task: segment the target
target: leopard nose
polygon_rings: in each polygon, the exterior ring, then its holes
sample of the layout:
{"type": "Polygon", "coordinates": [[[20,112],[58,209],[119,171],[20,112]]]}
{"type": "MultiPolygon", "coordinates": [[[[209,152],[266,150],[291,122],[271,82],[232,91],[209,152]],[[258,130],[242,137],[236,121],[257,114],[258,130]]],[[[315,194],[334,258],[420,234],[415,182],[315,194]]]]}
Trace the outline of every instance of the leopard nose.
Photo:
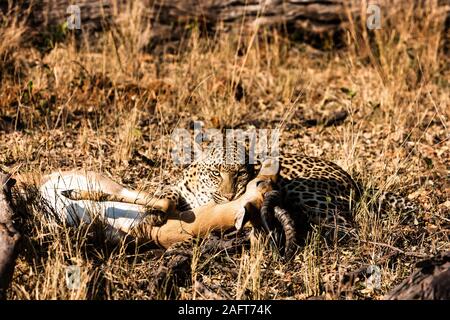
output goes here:
{"type": "Polygon", "coordinates": [[[234,197],[234,193],[227,193],[225,195],[224,193],[224,197],[228,200],[231,201],[234,197]]]}

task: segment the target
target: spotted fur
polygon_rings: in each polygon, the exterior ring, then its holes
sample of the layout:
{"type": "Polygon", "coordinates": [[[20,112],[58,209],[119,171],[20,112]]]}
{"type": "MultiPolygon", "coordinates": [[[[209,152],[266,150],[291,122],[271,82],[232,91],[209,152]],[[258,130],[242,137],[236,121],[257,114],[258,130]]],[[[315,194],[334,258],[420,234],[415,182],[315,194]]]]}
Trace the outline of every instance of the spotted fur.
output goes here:
{"type": "MultiPolygon", "coordinates": [[[[310,157],[297,154],[282,153],[279,158],[279,171],[278,188],[282,194],[282,206],[287,209],[295,218],[304,218],[313,223],[324,223],[328,225],[348,226],[352,224],[354,209],[365,191],[361,185],[354,181],[348,173],[336,164],[320,158],[310,157]]],[[[174,208],[180,211],[190,210],[203,205],[212,200],[219,204],[236,199],[244,193],[247,184],[254,177],[257,166],[249,165],[246,149],[241,144],[235,143],[224,145],[215,143],[210,145],[207,151],[184,171],[182,179],[175,186],[168,186],[155,195],[159,199],[167,199],[172,204],[167,207],[174,208]]],[[[391,193],[385,193],[378,197],[373,208],[379,212],[385,212],[392,209],[405,212],[410,212],[417,209],[415,205],[403,198],[391,193]]],[[[155,224],[163,224],[169,213],[150,206],[147,212],[155,217],[155,224]]],[[[113,195],[100,195],[103,201],[126,201],[118,199],[113,195]]],[[[66,192],[73,196],[76,192],[66,192]]]]}
{"type": "Polygon", "coordinates": [[[280,159],[280,174],[279,187],[284,196],[284,203],[291,211],[300,213],[305,215],[308,220],[315,223],[325,222],[336,223],[344,225],[352,219],[352,210],[355,206],[361,194],[360,188],[348,173],[337,165],[329,161],[323,159],[305,156],[284,154],[280,159]]]}
{"type": "Polygon", "coordinates": [[[190,165],[184,173],[182,180],[172,190],[177,192],[179,196],[179,201],[177,207],[181,210],[187,210],[204,205],[212,199],[217,203],[224,203],[235,199],[242,195],[248,182],[252,179],[254,174],[253,169],[245,160],[246,154],[245,149],[238,144],[234,143],[225,147],[221,144],[215,144],[209,147],[203,156],[190,165]]]}
{"type": "Polygon", "coordinates": [[[378,194],[377,190],[366,189],[352,178],[348,173],[335,163],[323,159],[295,154],[281,154],[280,159],[280,177],[278,185],[283,194],[283,203],[293,215],[301,215],[311,222],[316,223],[323,223],[329,226],[351,227],[356,207],[361,199],[363,193],[367,193],[369,197],[376,198],[372,203],[370,210],[374,213],[379,213],[383,216],[393,210],[403,214],[411,213],[417,210],[417,206],[405,198],[394,193],[386,193],[378,194]]]}

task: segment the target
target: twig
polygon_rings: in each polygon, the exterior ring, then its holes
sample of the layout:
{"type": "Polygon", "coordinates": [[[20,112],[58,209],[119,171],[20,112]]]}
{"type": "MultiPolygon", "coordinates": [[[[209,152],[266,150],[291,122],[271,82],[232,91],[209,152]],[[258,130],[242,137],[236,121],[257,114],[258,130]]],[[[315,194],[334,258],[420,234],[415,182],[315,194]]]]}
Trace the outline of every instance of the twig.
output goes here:
{"type": "Polygon", "coordinates": [[[401,249],[391,245],[385,243],[381,243],[372,241],[369,241],[358,239],[362,242],[385,247],[389,248],[402,254],[408,256],[412,256],[420,258],[428,257],[427,256],[426,254],[420,254],[408,251],[405,251],[401,249]]]}
{"type": "Polygon", "coordinates": [[[9,286],[15,266],[15,262],[17,255],[17,248],[20,237],[19,233],[15,229],[12,221],[13,217],[13,212],[9,202],[11,198],[11,188],[15,181],[16,180],[10,179],[10,175],[0,174],[0,186],[1,184],[0,193],[0,299],[5,298],[7,289],[9,286]]]}

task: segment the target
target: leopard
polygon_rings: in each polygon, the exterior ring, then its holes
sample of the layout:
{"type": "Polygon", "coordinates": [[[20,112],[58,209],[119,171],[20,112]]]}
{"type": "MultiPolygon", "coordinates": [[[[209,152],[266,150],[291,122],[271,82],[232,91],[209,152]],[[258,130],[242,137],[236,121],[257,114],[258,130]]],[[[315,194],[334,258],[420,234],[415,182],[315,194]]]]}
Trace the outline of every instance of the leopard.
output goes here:
{"type": "MultiPolygon", "coordinates": [[[[131,192],[126,189],[115,194],[100,193],[95,196],[90,192],[79,190],[66,190],[61,193],[72,200],[86,200],[113,201],[144,204],[147,208],[149,219],[154,225],[163,225],[172,211],[186,211],[202,206],[212,200],[217,204],[225,203],[239,198],[245,191],[246,186],[254,177],[263,158],[253,164],[248,159],[248,146],[235,142],[230,144],[218,143],[211,144],[205,153],[185,169],[181,179],[174,185],[169,185],[153,195],[131,192]],[[154,199],[165,199],[168,204],[162,207],[154,206],[154,199]]],[[[311,224],[322,225],[333,231],[337,226],[344,230],[353,228],[355,211],[364,193],[378,194],[378,190],[365,188],[361,182],[357,181],[346,171],[334,162],[322,158],[309,156],[298,153],[281,150],[275,157],[278,165],[275,186],[281,192],[282,206],[290,212],[297,224],[311,224]]],[[[384,217],[386,213],[395,210],[404,214],[417,211],[418,205],[395,193],[381,193],[370,209],[376,211],[384,217]]]]}
{"type": "Polygon", "coordinates": [[[61,194],[72,200],[84,200],[107,201],[131,203],[145,205],[148,216],[148,222],[158,226],[163,225],[169,216],[176,211],[180,212],[187,211],[203,206],[212,200],[217,204],[221,204],[235,200],[243,195],[249,182],[256,176],[254,167],[246,161],[246,149],[238,143],[234,142],[224,144],[215,142],[210,144],[206,150],[188,166],[183,171],[181,179],[173,185],[167,185],[153,194],[141,191],[137,191],[126,188],[117,188],[117,192],[109,193],[104,192],[72,189],[62,191],[61,194]],[[163,206],[159,205],[162,199],[166,201],[163,206]]]}
{"type": "Polygon", "coordinates": [[[282,195],[282,204],[292,215],[297,224],[310,225],[320,225],[325,228],[327,235],[333,233],[340,227],[341,234],[348,235],[348,231],[355,231],[355,214],[363,198],[368,199],[369,211],[372,215],[377,215],[381,220],[386,221],[390,213],[396,212],[407,221],[419,208],[416,203],[399,194],[392,192],[382,192],[375,188],[367,187],[360,181],[355,179],[346,171],[334,162],[321,158],[295,153],[281,152],[278,158],[280,167],[279,178],[277,183],[282,195]]]}

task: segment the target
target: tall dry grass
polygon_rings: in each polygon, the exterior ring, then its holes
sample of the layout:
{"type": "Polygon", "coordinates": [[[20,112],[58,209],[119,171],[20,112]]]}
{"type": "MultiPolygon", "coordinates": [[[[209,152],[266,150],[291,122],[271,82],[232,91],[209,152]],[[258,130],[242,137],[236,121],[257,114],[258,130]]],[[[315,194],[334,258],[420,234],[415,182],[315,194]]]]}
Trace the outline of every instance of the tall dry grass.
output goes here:
{"type": "MultiPolygon", "coordinates": [[[[408,2],[398,2],[383,13],[383,29],[368,33],[355,26],[348,31],[347,48],[324,53],[300,43],[292,43],[276,32],[268,30],[251,33],[218,34],[206,39],[195,28],[182,47],[159,54],[147,52],[149,32],[138,4],[131,2],[126,11],[118,12],[117,26],[94,44],[67,35],[65,40],[43,50],[20,42],[25,28],[12,17],[0,31],[0,51],[2,79],[0,98],[0,163],[5,170],[19,166],[21,172],[41,173],[73,167],[100,171],[131,187],[155,190],[163,184],[173,182],[182,169],[173,165],[169,154],[170,134],[175,127],[190,128],[194,120],[204,121],[206,127],[225,128],[274,128],[284,121],[281,147],[298,152],[333,160],[369,187],[403,193],[423,206],[414,223],[404,225],[400,216],[394,212],[387,220],[381,220],[368,209],[372,196],[368,193],[356,213],[357,237],[345,243],[324,239],[319,231],[311,229],[293,261],[285,264],[261,238],[251,248],[230,256],[221,253],[207,259],[195,247],[192,265],[192,284],[200,277],[227,292],[231,297],[248,299],[287,298],[301,299],[316,296],[331,299],[378,299],[407,275],[418,258],[449,249],[448,228],[448,173],[450,150],[448,138],[449,112],[449,60],[441,48],[443,18],[434,0],[414,9],[408,2]],[[342,283],[345,274],[367,265],[377,265],[381,270],[381,288],[367,288],[364,278],[348,289],[342,283]],[[323,125],[309,126],[308,120],[321,119],[338,110],[345,110],[350,115],[342,125],[328,127],[323,125]]],[[[151,252],[131,252],[122,247],[111,247],[93,236],[95,226],[77,230],[50,227],[39,204],[30,200],[23,204],[27,219],[23,227],[25,238],[9,295],[9,299],[150,299],[149,289],[157,259],[151,252]],[[70,265],[79,266],[81,271],[80,287],[73,291],[65,285],[65,272],[70,265]]],[[[177,291],[181,298],[201,298],[192,285],[177,291]]],[[[167,298],[163,289],[155,297],[167,298]]]]}

